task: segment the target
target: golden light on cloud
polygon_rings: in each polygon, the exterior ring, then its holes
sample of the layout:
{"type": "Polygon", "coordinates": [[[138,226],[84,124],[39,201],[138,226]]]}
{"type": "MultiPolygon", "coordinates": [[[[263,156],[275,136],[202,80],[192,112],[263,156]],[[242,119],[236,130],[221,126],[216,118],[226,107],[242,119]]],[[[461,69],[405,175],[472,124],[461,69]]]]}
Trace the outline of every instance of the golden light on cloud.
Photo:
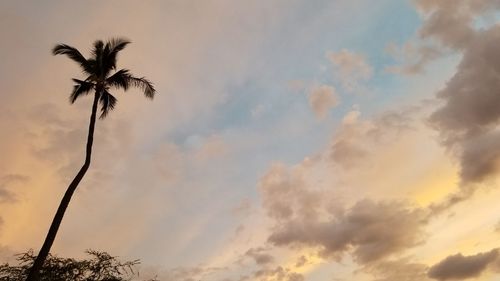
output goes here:
{"type": "Polygon", "coordinates": [[[457,183],[459,180],[456,167],[449,165],[449,161],[443,161],[436,165],[432,165],[433,169],[430,173],[413,183],[409,188],[411,195],[410,195],[419,205],[424,206],[443,200],[447,196],[452,193],[457,189],[457,183]]]}
{"type": "Polygon", "coordinates": [[[325,263],[325,260],[317,255],[317,252],[312,251],[309,249],[303,250],[296,253],[294,253],[293,257],[289,257],[288,261],[285,263],[287,268],[289,268],[294,272],[296,272],[305,275],[315,270],[320,265],[325,263]]]}

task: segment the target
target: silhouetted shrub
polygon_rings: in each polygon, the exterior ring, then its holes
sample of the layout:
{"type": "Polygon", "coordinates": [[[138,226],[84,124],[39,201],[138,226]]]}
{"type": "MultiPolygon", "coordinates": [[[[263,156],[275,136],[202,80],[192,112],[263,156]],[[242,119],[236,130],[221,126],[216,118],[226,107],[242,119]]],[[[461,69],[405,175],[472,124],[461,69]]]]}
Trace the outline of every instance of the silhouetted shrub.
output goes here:
{"type": "MultiPolygon", "coordinates": [[[[90,258],[79,260],[71,258],[61,258],[53,255],[49,255],[44,264],[40,273],[40,281],[126,281],[138,276],[137,272],[134,268],[139,264],[139,260],[127,261],[121,261],[105,252],[91,250],[86,251],[90,258]]],[[[25,281],[36,257],[31,250],[25,253],[17,255],[17,265],[10,265],[7,263],[0,266],[0,281],[25,281]]]]}

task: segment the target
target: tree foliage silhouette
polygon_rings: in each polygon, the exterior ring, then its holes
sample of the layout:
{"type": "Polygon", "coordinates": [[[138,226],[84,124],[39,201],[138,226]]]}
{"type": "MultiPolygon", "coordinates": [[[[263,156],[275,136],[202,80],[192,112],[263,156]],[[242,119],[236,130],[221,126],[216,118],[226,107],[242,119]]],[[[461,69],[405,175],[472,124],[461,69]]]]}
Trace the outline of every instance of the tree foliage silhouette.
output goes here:
{"type": "MultiPolygon", "coordinates": [[[[135,267],[139,264],[139,260],[127,261],[121,261],[105,252],[90,250],[85,252],[91,257],[81,260],[70,258],[62,258],[55,256],[49,254],[39,273],[39,279],[42,281],[123,281],[130,280],[138,275],[135,267]]],[[[18,265],[11,265],[7,263],[0,265],[0,280],[13,281],[24,281],[36,258],[32,250],[17,256],[18,265]]]]}
{"type": "Polygon", "coordinates": [[[86,149],[86,154],[84,164],[68,187],[60,203],[40,252],[35,260],[26,281],[39,281],[38,274],[45,260],[49,253],[66,210],[73,194],[80,182],[90,166],[94,131],[98,107],[100,104],[100,119],[105,118],[111,110],[115,108],[117,100],[109,91],[112,89],[122,89],[126,91],[132,87],[140,88],[146,97],[152,99],[156,92],[152,83],[143,77],[135,77],[126,69],[121,69],[116,71],[117,55],[122,50],[131,42],[121,38],[116,38],[110,40],[105,43],[99,40],[94,43],[90,58],[86,58],[75,48],[65,44],[59,44],[54,47],[52,51],[53,55],[65,55],[80,65],[87,77],[83,80],[76,79],[72,79],[75,83],[73,90],[70,96],[70,102],[73,103],[79,98],[94,92],[94,97],[90,119],[86,149]]]}

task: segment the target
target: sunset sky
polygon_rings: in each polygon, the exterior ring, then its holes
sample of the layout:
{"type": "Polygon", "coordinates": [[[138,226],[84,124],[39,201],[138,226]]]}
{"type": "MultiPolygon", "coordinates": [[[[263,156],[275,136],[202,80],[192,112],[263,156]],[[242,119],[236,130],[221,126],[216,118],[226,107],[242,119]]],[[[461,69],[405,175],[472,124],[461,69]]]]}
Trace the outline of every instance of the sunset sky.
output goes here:
{"type": "Polygon", "coordinates": [[[58,43],[70,44],[88,56],[94,40],[124,37],[133,42],[119,54],[118,66],[153,81],[158,92],[153,101],[144,98],[139,90],[115,91],[118,101],[116,109],[97,123],[92,164],[74,196],[51,251],[63,257],[83,257],[86,249],[102,250],[126,260],[141,259],[139,280],[156,276],[165,281],[391,281],[471,280],[492,281],[500,278],[500,0],[399,0],[117,1],[26,1],[2,0],[0,10],[0,263],[14,261],[14,254],[40,247],[63,193],[83,162],[92,97],[84,97],[71,106],[68,100],[74,78],[84,78],[77,64],[63,56],[52,56],[51,49],[58,43]]]}

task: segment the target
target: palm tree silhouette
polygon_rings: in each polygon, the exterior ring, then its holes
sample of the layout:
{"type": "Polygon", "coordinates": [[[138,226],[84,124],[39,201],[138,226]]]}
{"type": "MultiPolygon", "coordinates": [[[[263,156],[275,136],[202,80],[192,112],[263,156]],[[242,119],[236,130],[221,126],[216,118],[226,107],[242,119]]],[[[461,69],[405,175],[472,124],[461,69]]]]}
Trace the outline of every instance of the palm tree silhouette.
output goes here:
{"type": "Polygon", "coordinates": [[[116,71],[117,54],[131,42],[122,38],[110,39],[105,43],[99,40],[94,43],[91,56],[87,59],[75,48],[65,44],[59,44],[54,47],[52,51],[53,55],[65,55],[80,65],[83,71],[87,76],[86,80],[72,79],[75,83],[74,88],[70,96],[70,101],[72,104],[80,97],[94,92],[94,96],[87,140],[85,161],[78,173],[68,187],[60,203],[42,247],[27,277],[27,281],[35,281],[39,280],[39,273],[54,241],[65,212],[69,204],[71,198],[78,185],[90,166],[93,138],[98,106],[100,103],[100,119],[105,118],[109,112],[115,108],[117,100],[109,91],[111,89],[122,89],[126,91],[131,87],[136,87],[141,89],[146,97],[152,99],[156,92],[152,83],[143,77],[139,78],[134,76],[126,69],[121,69],[116,71]]]}

